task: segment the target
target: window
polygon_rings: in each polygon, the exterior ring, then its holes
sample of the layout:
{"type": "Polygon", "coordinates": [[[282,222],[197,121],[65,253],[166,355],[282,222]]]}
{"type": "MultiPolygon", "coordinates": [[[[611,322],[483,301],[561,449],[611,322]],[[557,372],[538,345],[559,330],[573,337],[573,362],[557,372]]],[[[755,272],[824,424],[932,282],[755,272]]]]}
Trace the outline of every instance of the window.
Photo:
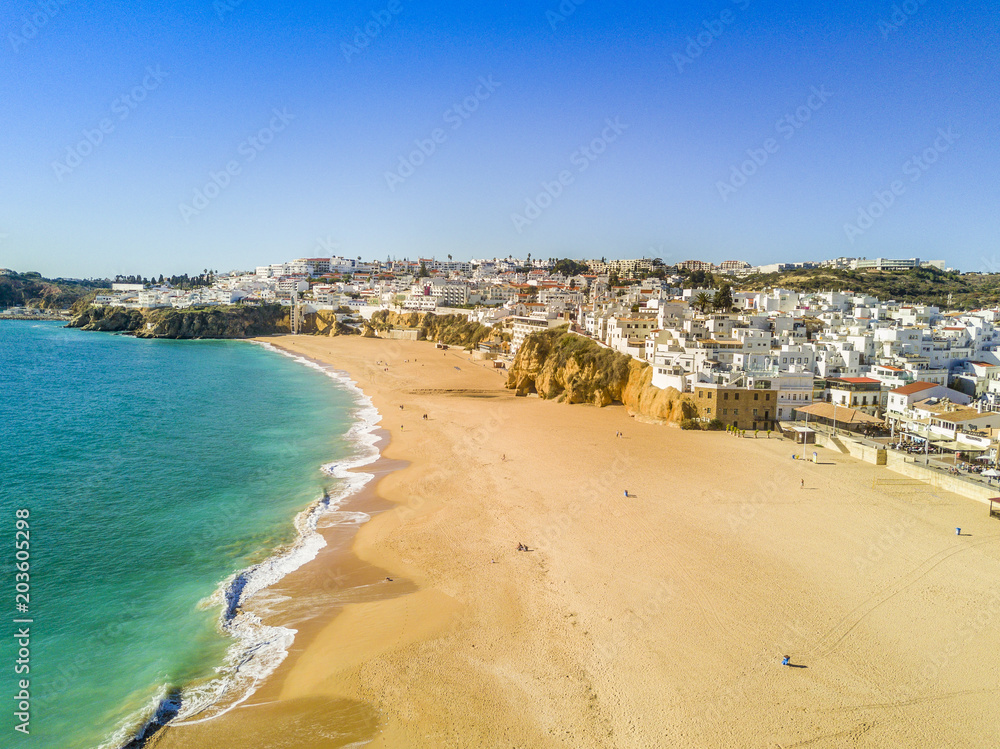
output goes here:
{"type": "Polygon", "coordinates": [[[711,415],[712,409],[709,407],[710,408],[706,408],[706,415],[711,415]]]}
{"type": "Polygon", "coordinates": [[[759,399],[759,395],[758,393],[754,393],[754,399],[755,401],[759,399]]]}
{"type": "Polygon", "coordinates": [[[722,413],[724,414],[722,415],[728,415],[728,409],[723,409],[722,413]]]}
{"type": "Polygon", "coordinates": [[[737,400],[739,399],[739,393],[735,393],[734,395],[734,399],[737,400]]]}
{"type": "Polygon", "coordinates": [[[753,409],[753,416],[756,418],[758,415],[758,409],[753,409]]]}
{"type": "Polygon", "coordinates": [[[729,393],[727,392],[723,394],[724,401],[729,399],[729,393]]]}
{"type": "Polygon", "coordinates": [[[739,410],[734,408],[733,413],[734,416],[738,416],[739,412],[739,410]]]}
{"type": "Polygon", "coordinates": [[[767,393],[765,397],[765,400],[768,401],[770,400],[770,393],[767,393]]]}

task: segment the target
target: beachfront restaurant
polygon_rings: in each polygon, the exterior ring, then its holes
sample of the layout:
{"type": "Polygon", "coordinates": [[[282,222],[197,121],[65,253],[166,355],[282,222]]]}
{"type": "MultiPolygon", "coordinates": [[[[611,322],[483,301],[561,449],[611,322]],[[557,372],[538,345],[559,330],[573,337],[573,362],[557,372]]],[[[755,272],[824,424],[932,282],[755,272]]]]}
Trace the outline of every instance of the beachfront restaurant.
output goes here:
{"type": "Polygon", "coordinates": [[[859,410],[833,403],[819,402],[805,406],[794,408],[793,413],[796,422],[804,422],[808,424],[818,424],[854,433],[865,433],[875,429],[883,429],[885,425],[883,420],[865,413],[859,410]]]}
{"type": "Polygon", "coordinates": [[[938,454],[943,458],[950,454],[955,465],[961,461],[980,461],[993,455],[990,438],[982,439],[972,435],[956,434],[954,438],[930,431],[925,425],[911,424],[906,427],[895,431],[893,445],[913,453],[938,454]]]}

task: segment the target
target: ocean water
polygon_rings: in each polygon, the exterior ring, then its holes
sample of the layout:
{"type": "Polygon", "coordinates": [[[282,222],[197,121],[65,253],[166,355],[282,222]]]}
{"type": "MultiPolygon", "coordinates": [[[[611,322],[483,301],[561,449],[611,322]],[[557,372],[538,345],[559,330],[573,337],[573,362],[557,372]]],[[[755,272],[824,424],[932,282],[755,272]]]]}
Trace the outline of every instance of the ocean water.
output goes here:
{"type": "Polygon", "coordinates": [[[0,322],[0,564],[3,568],[0,614],[4,645],[0,650],[0,746],[64,749],[122,746],[157,709],[180,720],[201,720],[243,697],[282,659],[295,632],[262,626],[254,615],[239,608],[250,595],[310,559],[324,542],[313,530],[317,519],[367,479],[343,469],[373,461],[375,413],[354,388],[331,374],[247,342],[157,341],[64,329],[58,323],[0,322]],[[30,598],[26,614],[15,609],[15,541],[17,510],[29,510],[30,598]],[[20,678],[30,678],[30,736],[15,731],[14,708],[20,678]],[[19,651],[13,634],[23,625],[30,628],[30,674],[14,674],[19,651]],[[31,618],[29,625],[13,624],[16,618],[31,618]]]}

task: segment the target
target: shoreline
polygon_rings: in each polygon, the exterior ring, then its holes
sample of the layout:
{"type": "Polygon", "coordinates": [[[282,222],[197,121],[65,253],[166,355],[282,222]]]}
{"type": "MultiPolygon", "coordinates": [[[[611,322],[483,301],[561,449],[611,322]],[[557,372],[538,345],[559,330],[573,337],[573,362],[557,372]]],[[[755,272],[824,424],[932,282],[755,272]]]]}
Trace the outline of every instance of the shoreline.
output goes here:
{"type": "Polygon", "coordinates": [[[371,517],[361,509],[358,500],[377,475],[365,470],[382,462],[380,446],[388,437],[379,426],[382,416],[357,384],[342,372],[317,361],[301,357],[265,342],[249,342],[322,373],[353,397],[355,403],[351,426],[342,438],[355,446],[353,452],[344,458],[318,466],[322,473],[338,481],[338,490],[332,496],[328,491],[295,514],[291,522],[296,531],[296,540],[271,550],[266,559],[231,573],[200,606],[219,607],[218,626],[220,632],[234,641],[227,649],[225,662],[211,679],[171,689],[162,686],[153,700],[137,717],[139,724],[122,726],[100,746],[109,749],[150,745],[167,726],[194,725],[221,717],[249,699],[286,658],[298,632],[289,626],[265,624],[257,611],[258,598],[280,584],[284,578],[312,562],[327,548],[329,542],[320,529],[338,527],[355,530],[371,517]]]}
{"type": "Polygon", "coordinates": [[[979,609],[1000,622],[1000,536],[974,503],[937,490],[895,496],[871,488],[871,467],[826,450],[819,465],[787,460],[791,443],[779,440],[734,440],[723,434],[690,434],[630,418],[623,408],[600,409],[512,397],[498,375],[455,351],[441,353],[425,343],[287,336],[270,340],[348,372],[372,398],[393,435],[381,460],[407,461],[382,474],[364,490],[387,508],[356,530],[349,553],[358,565],[322,555],[283,580],[280,593],[313,607],[315,615],[300,631],[288,657],[240,710],[199,726],[166,728],[149,746],[374,746],[761,746],[820,740],[848,745],[953,744],[985,747],[1000,725],[990,710],[1000,635],[982,626],[954,652],[949,643],[979,609]],[[925,676],[933,653],[951,652],[932,680],[925,676]],[[802,670],[781,669],[781,656],[787,653],[802,670]],[[970,541],[953,537],[957,524],[973,533],[970,541]],[[533,550],[526,555],[513,548],[522,541],[533,550]],[[389,358],[389,372],[373,363],[389,358]]]}

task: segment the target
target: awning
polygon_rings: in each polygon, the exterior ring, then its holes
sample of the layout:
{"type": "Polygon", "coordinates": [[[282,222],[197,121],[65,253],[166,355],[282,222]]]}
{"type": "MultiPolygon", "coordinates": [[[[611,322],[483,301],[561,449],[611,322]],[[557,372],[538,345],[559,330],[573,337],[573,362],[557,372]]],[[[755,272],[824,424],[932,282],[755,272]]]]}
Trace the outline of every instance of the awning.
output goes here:
{"type": "Polygon", "coordinates": [[[842,425],[855,424],[884,424],[882,420],[850,407],[838,405],[820,401],[807,406],[793,407],[793,411],[797,414],[807,414],[812,416],[836,421],[842,425]]]}
{"type": "Polygon", "coordinates": [[[986,452],[989,448],[980,447],[956,441],[949,441],[936,445],[944,450],[956,452],[986,452]]]}

